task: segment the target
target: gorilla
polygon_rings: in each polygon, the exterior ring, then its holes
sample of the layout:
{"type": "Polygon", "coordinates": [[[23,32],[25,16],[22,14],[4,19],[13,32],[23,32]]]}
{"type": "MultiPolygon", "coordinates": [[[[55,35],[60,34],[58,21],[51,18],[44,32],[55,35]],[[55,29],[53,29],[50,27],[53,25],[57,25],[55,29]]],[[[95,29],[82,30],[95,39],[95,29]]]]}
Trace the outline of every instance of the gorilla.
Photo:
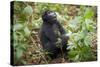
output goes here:
{"type": "Polygon", "coordinates": [[[44,50],[48,52],[49,54],[48,55],[52,58],[56,58],[57,56],[61,51],[61,48],[63,52],[67,52],[67,48],[66,50],[67,46],[67,45],[69,37],[64,29],[57,19],[57,16],[55,12],[50,10],[45,10],[47,11],[44,11],[43,15],[42,13],[42,18],[43,22],[40,29],[40,35],[39,33],[40,37],[40,41],[42,45],[43,49],[44,50]],[[59,46],[60,44],[60,48],[59,46]]]}

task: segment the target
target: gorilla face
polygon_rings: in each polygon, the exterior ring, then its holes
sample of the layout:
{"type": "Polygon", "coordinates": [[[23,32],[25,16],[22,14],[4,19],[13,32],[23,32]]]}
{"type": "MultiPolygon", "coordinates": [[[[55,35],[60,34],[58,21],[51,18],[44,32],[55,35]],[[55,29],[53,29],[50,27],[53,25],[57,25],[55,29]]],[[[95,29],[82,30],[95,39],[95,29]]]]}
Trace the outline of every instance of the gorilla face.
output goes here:
{"type": "Polygon", "coordinates": [[[43,21],[49,23],[53,23],[57,20],[57,16],[55,12],[47,10],[47,11],[44,12],[42,16],[43,21]]]}

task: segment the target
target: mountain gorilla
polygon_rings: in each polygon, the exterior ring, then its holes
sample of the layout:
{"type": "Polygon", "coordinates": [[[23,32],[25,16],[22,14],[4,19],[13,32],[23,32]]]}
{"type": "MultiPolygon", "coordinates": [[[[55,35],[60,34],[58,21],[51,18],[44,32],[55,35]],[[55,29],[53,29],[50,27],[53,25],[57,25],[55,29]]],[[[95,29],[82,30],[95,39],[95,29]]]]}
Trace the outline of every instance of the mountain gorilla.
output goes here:
{"type": "Polygon", "coordinates": [[[42,18],[43,22],[42,26],[40,30],[40,39],[42,46],[44,50],[49,52],[49,54],[48,55],[52,58],[56,58],[57,56],[61,51],[61,48],[63,52],[68,52],[66,51],[67,45],[67,43],[69,38],[66,34],[66,32],[57,19],[57,16],[55,12],[53,11],[47,10],[42,14],[42,18]],[[59,44],[60,44],[60,47],[56,46],[59,44]]]}

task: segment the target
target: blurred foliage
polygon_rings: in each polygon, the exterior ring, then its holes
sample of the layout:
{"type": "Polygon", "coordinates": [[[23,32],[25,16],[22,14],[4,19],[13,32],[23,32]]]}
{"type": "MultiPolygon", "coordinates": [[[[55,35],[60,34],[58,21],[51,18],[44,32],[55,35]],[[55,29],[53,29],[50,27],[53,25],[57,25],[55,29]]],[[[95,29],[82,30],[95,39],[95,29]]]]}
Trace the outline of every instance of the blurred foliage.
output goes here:
{"type": "MultiPolygon", "coordinates": [[[[60,4],[42,3],[24,2],[19,2],[15,1],[14,4],[14,11],[13,18],[14,16],[13,25],[13,37],[14,43],[12,44],[14,48],[14,64],[16,65],[33,64],[43,64],[50,63],[51,60],[46,60],[45,55],[48,52],[43,52],[42,48],[40,44],[39,38],[38,37],[39,29],[42,23],[41,15],[43,12],[44,11],[48,9],[51,10],[55,11],[57,15],[58,20],[60,21],[63,26],[70,36],[70,40],[68,42],[69,47],[66,49],[69,49],[70,50],[66,56],[68,56],[68,59],[64,62],[75,62],[88,61],[92,61],[97,60],[97,15],[97,10],[96,6],[73,5],[60,4]]],[[[57,64],[57,62],[58,60],[55,60],[57,64]]],[[[62,59],[58,59],[60,60],[62,59]]]]}

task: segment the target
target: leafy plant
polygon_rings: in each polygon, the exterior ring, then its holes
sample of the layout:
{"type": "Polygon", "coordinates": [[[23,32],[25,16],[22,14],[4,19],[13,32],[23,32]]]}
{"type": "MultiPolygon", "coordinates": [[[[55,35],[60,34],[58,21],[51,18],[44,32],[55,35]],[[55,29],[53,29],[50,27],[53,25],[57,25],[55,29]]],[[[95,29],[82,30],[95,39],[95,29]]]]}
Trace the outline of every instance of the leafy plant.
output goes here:
{"type": "Polygon", "coordinates": [[[97,29],[95,27],[96,25],[94,21],[92,21],[92,18],[94,13],[91,9],[87,8],[86,8],[85,12],[83,16],[84,17],[79,17],[82,19],[74,18],[78,21],[76,22],[77,21],[73,20],[73,25],[72,22],[69,24],[69,31],[70,29],[73,33],[70,37],[69,45],[73,47],[68,49],[70,49],[69,54],[69,59],[72,61],[77,61],[75,62],[82,61],[96,60],[96,56],[94,55],[92,50],[91,47],[93,45],[92,42],[92,37],[91,32],[96,34],[95,30],[97,29]]]}

